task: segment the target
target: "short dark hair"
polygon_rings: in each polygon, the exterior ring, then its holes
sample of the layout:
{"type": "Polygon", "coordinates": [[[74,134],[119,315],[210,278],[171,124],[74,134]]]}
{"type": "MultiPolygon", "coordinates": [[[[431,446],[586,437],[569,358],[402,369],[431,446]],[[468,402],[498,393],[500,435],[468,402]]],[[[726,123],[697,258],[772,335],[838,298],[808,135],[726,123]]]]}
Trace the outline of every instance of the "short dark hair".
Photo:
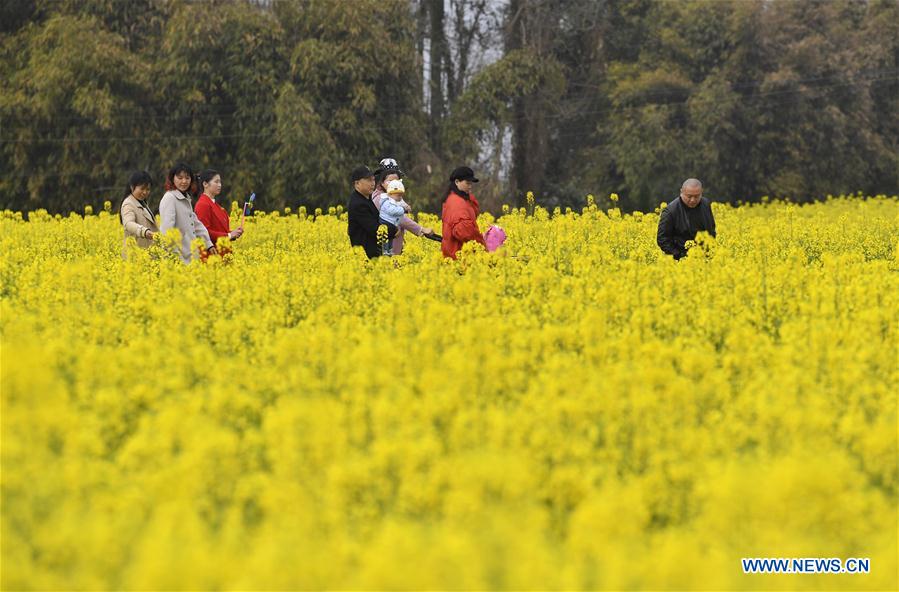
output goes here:
{"type": "Polygon", "coordinates": [[[143,186],[152,186],[152,177],[147,171],[136,171],[131,173],[125,192],[124,198],[131,194],[136,187],[143,186]]]}
{"type": "Polygon", "coordinates": [[[122,222],[121,207],[125,199],[132,195],[135,188],[146,185],[151,187],[153,183],[151,175],[145,171],[133,171],[130,176],[121,201],[118,206],[119,216],[119,221],[122,222]]]}

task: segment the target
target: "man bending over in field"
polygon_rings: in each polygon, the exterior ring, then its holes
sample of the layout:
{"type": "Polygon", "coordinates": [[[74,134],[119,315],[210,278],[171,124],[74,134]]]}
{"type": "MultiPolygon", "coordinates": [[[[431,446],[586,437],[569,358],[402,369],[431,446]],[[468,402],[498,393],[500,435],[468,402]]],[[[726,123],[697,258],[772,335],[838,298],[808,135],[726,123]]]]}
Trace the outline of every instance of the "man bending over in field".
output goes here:
{"type": "Polygon", "coordinates": [[[657,234],[657,242],[662,251],[678,260],[688,254],[685,245],[687,241],[695,239],[696,234],[700,231],[705,231],[712,236],[716,237],[716,227],[709,200],[703,197],[703,191],[702,184],[698,179],[690,178],[683,183],[679,197],[675,199],[661,212],[657,234]]]}

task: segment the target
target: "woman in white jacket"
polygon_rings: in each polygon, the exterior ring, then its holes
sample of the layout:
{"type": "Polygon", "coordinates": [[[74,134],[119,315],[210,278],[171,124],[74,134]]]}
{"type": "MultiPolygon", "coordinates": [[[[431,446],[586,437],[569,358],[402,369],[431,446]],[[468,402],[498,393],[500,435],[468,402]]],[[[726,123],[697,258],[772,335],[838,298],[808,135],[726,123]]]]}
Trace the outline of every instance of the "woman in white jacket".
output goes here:
{"type": "Polygon", "coordinates": [[[198,258],[200,254],[191,250],[191,243],[197,238],[202,239],[205,249],[211,253],[215,253],[215,247],[206,228],[198,219],[195,214],[191,198],[191,190],[193,182],[193,171],[187,164],[177,163],[168,173],[165,186],[166,191],[160,203],[159,210],[161,221],[160,230],[165,235],[171,228],[177,228],[181,235],[181,243],[180,256],[184,263],[189,263],[192,258],[198,258]]]}

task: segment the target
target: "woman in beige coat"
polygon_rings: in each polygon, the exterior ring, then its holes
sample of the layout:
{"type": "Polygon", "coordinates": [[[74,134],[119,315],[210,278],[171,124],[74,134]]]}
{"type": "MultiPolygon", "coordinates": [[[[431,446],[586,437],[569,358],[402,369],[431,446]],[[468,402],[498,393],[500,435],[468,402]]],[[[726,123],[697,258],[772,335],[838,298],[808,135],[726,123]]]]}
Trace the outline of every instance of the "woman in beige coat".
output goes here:
{"type": "Polygon", "coordinates": [[[149,248],[159,230],[155,216],[146,201],[149,195],[152,182],[150,175],[144,171],[132,172],[128,185],[128,193],[121,204],[120,217],[124,230],[124,236],[123,247],[127,247],[129,238],[134,240],[140,248],[149,248]]]}

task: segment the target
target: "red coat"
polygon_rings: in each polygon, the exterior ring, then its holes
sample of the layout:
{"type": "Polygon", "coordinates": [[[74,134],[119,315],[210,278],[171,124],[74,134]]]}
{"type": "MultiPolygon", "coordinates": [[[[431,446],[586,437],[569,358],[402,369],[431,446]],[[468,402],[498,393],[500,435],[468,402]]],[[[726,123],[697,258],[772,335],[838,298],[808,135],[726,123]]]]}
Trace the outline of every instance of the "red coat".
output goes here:
{"type": "Polygon", "coordinates": [[[464,243],[473,240],[485,245],[485,241],[477,225],[477,217],[479,213],[479,204],[474,195],[470,194],[468,200],[453,190],[444,202],[442,212],[442,252],[445,257],[456,258],[456,254],[462,247],[464,243]]]}
{"type": "Polygon", "coordinates": [[[197,217],[206,228],[214,245],[217,242],[218,238],[228,236],[230,229],[230,219],[226,210],[216,203],[205,194],[201,194],[195,206],[195,212],[197,217]]]}

